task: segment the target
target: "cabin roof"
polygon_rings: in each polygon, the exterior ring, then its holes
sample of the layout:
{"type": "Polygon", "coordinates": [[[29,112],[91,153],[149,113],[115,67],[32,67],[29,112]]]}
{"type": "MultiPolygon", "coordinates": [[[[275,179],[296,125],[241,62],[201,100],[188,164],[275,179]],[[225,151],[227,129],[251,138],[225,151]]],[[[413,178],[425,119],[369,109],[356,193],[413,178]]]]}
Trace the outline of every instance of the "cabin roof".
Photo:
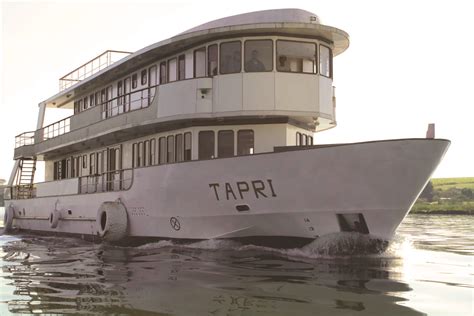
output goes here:
{"type": "Polygon", "coordinates": [[[118,61],[99,72],[60,92],[52,97],[42,102],[48,107],[61,107],[70,102],[76,96],[87,93],[90,89],[107,83],[136,70],[159,59],[199,44],[227,37],[238,36],[247,36],[269,34],[276,34],[286,36],[296,36],[318,38],[334,45],[333,52],[335,56],[345,51],[349,45],[349,34],[339,29],[321,24],[319,18],[313,13],[298,9],[279,9],[246,13],[228,17],[209,22],[188,30],[171,38],[149,45],[118,61]]]}

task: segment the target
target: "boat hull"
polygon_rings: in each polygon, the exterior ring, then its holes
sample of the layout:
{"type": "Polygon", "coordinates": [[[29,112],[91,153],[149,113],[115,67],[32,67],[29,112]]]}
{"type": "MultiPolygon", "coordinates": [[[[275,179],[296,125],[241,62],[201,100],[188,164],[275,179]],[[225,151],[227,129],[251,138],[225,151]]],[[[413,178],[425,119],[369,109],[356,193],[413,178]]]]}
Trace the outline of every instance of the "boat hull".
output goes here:
{"type": "Polygon", "coordinates": [[[97,214],[103,203],[109,201],[118,201],[125,206],[127,215],[127,238],[155,238],[193,240],[224,238],[240,239],[249,241],[277,237],[281,240],[310,241],[320,236],[345,231],[356,231],[381,240],[390,240],[438,165],[450,144],[449,140],[433,139],[402,139],[360,143],[310,147],[298,150],[155,166],[134,169],[133,184],[129,190],[87,194],[41,197],[7,202],[14,210],[15,216],[13,224],[17,229],[58,234],[77,234],[90,237],[97,236],[99,221],[97,214]],[[60,218],[55,228],[51,228],[50,215],[55,210],[60,212],[60,218]]]}

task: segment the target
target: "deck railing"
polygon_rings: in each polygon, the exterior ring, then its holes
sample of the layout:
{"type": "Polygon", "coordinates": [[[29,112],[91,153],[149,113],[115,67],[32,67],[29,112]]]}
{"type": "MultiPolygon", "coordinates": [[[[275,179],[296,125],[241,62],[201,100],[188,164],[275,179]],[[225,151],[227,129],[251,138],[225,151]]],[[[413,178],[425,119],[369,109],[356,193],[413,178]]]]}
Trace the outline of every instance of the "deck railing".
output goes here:
{"type": "Polygon", "coordinates": [[[70,130],[70,120],[71,116],[66,118],[59,121],[49,125],[39,130],[42,135],[41,139],[44,140],[50,139],[64,134],[69,132],[70,130]]]}
{"type": "Polygon", "coordinates": [[[28,145],[32,145],[36,142],[34,142],[35,132],[33,131],[29,131],[31,132],[26,132],[16,136],[15,139],[15,148],[17,148],[28,145]]]}
{"type": "Polygon", "coordinates": [[[59,79],[59,87],[60,91],[64,90],[69,87],[86,78],[89,77],[114,63],[115,62],[132,53],[128,52],[108,50],[86,63],[67,74],[59,79]]]}
{"type": "Polygon", "coordinates": [[[79,177],[79,194],[94,193],[110,191],[118,191],[127,190],[131,188],[133,180],[133,169],[122,169],[120,170],[105,172],[101,174],[94,175],[90,175],[79,177]]]}

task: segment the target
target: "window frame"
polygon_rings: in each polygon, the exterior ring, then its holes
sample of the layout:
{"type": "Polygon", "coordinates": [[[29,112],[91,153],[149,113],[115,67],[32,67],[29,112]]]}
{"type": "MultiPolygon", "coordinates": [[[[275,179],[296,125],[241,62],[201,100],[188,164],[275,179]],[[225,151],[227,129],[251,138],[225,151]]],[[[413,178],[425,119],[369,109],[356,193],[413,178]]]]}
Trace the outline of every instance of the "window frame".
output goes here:
{"type": "Polygon", "coordinates": [[[227,158],[235,156],[235,134],[234,130],[228,129],[230,130],[219,130],[217,134],[217,157],[220,158],[227,158]],[[229,156],[229,153],[225,153],[225,149],[230,149],[230,146],[227,147],[226,148],[224,144],[221,148],[221,142],[223,142],[223,138],[221,141],[221,137],[224,137],[224,134],[231,134],[232,137],[230,138],[232,142],[232,151],[229,156]]]}
{"type": "MultiPolygon", "coordinates": [[[[277,39],[275,42],[275,58],[276,66],[275,68],[277,72],[289,73],[300,74],[317,75],[319,71],[319,53],[318,42],[299,41],[297,40],[277,39]],[[299,72],[295,71],[291,71],[279,70],[279,66],[278,59],[279,61],[278,46],[278,42],[291,42],[296,43],[311,44],[315,46],[315,51],[314,62],[313,69],[314,67],[314,72],[304,72],[304,71],[299,72]]],[[[302,69],[303,70],[303,66],[302,69]]]]}
{"type": "Polygon", "coordinates": [[[198,160],[204,160],[211,159],[215,158],[216,154],[215,146],[216,142],[215,140],[216,134],[214,130],[202,130],[204,131],[199,131],[198,136],[198,160]],[[212,145],[213,146],[209,146],[210,149],[212,147],[212,153],[211,157],[201,157],[201,135],[204,135],[205,133],[210,134],[212,134],[212,138],[208,138],[212,140],[212,145]]]}
{"type": "Polygon", "coordinates": [[[204,46],[198,48],[193,51],[193,78],[201,78],[206,77],[207,61],[207,56],[206,47],[204,46]],[[199,52],[199,51],[204,52],[204,74],[201,76],[197,76],[196,73],[196,64],[197,66],[196,59],[196,53],[199,52]]]}
{"type": "Polygon", "coordinates": [[[244,67],[243,71],[246,73],[252,73],[269,72],[273,72],[274,68],[274,64],[275,56],[274,51],[275,53],[274,40],[272,39],[250,39],[244,41],[243,58],[244,67]],[[246,46],[247,42],[255,42],[258,41],[267,41],[271,42],[271,68],[270,70],[258,71],[247,71],[246,66],[246,46]]]}
{"type": "Polygon", "coordinates": [[[223,42],[219,43],[218,56],[219,54],[218,60],[219,58],[219,73],[220,75],[233,74],[242,73],[242,41],[240,40],[233,40],[231,41],[223,42]],[[234,72],[227,72],[223,73],[222,70],[222,60],[221,56],[222,52],[222,45],[230,44],[232,43],[239,43],[240,51],[240,59],[239,70],[234,72]]]}
{"type": "Polygon", "coordinates": [[[318,63],[319,68],[319,72],[318,72],[321,76],[332,79],[333,77],[333,54],[332,49],[328,46],[323,44],[319,44],[318,46],[319,50],[318,55],[319,53],[319,65],[318,63]],[[324,47],[328,49],[329,53],[329,76],[327,76],[321,73],[321,57],[322,55],[320,49],[321,51],[321,47],[324,47]]]}

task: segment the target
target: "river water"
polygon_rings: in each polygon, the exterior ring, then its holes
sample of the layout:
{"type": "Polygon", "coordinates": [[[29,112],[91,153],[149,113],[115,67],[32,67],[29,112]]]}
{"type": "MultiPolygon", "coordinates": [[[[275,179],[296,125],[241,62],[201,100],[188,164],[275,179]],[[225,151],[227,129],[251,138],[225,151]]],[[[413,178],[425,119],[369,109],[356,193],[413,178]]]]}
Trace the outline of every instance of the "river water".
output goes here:
{"type": "Polygon", "coordinates": [[[363,248],[366,240],[356,235],[327,236],[301,249],[282,250],[251,246],[225,241],[208,241],[185,246],[162,242],[127,248],[95,244],[72,238],[42,237],[26,235],[0,236],[0,316],[15,313],[64,314],[169,315],[397,315],[474,315],[474,216],[410,215],[404,220],[394,240],[383,254],[339,255],[363,248]]]}

